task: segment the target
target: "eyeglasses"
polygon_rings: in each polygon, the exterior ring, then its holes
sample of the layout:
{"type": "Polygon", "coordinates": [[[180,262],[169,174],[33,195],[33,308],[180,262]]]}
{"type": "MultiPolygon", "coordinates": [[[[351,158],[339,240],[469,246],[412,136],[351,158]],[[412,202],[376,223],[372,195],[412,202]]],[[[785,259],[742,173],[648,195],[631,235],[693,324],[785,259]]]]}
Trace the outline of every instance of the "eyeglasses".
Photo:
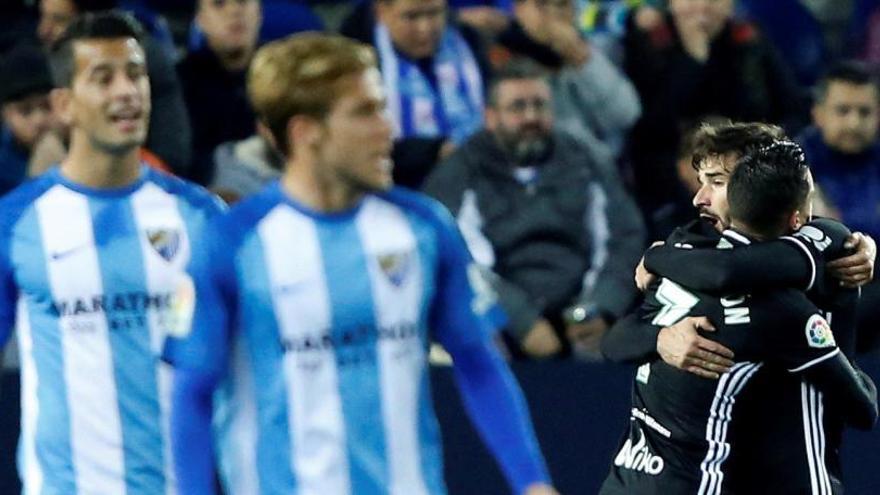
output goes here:
{"type": "Polygon", "coordinates": [[[550,104],[549,100],[542,98],[534,98],[530,99],[524,98],[517,99],[503,106],[502,109],[507,112],[518,114],[524,114],[531,108],[536,114],[547,114],[550,110],[550,104]]]}

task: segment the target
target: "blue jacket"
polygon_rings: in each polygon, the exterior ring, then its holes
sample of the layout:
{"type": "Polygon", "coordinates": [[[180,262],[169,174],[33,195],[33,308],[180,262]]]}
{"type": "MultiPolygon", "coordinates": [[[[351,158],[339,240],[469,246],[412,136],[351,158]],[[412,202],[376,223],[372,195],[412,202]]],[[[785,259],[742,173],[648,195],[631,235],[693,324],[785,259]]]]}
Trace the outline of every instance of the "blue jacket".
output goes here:
{"type": "Polygon", "coordinates": [[[830,201],[841,213],[843,222],[854,231],[861,231],[867,233],[876,239],[880,238],[880,142],[876,142],[867,150],[858,154],[845,154],[832,149],[824,143],[820,131],[813,126],[803,132],[799,139],[817,182],[830,201]]]}

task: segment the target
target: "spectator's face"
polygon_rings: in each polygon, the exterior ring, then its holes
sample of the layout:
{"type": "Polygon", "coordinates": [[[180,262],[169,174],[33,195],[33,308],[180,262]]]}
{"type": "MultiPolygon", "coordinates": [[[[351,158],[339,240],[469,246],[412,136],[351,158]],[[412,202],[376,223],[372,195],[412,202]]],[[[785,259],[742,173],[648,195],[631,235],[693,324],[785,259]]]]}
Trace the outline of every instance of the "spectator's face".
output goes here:
{"type": "Polygon", "coordinates": [[[548,84],[540,79],[518,79],[500,82],[494,89],[494,102],[487,110],[486,119],[487,127],[496,137],[504,149],[519,163],[535,163],[544,157],[549,149],[553,122],[552,111],[551,91],[548,84]]]}
{"type": "Polygon", "coordinates": [[[447,5],[446,0],[377,0],[376,11],[380,22],[387,28],[392,41],[396,48],[412,59],[422,59],[433,55],[437,49],[447,21],[447,5]]]}
{"type": "Polygon", "coordinates": [[[877,138],[878,126],[878,92],[875,86],[871,84],[858,85],[842,81],[832,81],[828,86],[824,99],[816,104],[813,109],[813,117],[822,134],[824,142],[830,147],[844,153],[851,154],[862,152],[874,143],[877,138]]]}
{"type": "Polygon", "coordinates": [[[707,33],[711,39],[721,32],[726,22],[731,18],[733,11],[733,0],[669,0],[668,4],[670,12],[679,26],[686,25],[700,29],[707,33]]]}
{"type": "Polygon", "coordinates": [[[261,20],[261,9],[259,0],[199,0],[199,6],[196,18],[197,23],[204,33],[209,45],[215,52],[224,53],[239,51],[250,51],[256,46],[261,20]]]}
{"type": "Polygon", "coordinates": [[[53,127],[54,120],[50,105],[48,94],[39,93],[30,95],[4,104],[2,108],[2,117],[4,125],[10,130],[15,139],[27,149],[31,150],[39,138],[47,131],[53,127]]]}
{"type": "Polygon", "coordinates": [[[727,188],[731,173],[738,157],[732,154],[721,156],[711,156],[706,158],[701,165],[699,172],[700,187],[693,199],[694,206],[698,208],[700,217],[713,223],[714,227],[720,232],[727,228],[730,224],[729,209],[727,197],[727,188]]]}
{"type": "Polygon", "coordinates": [[[43,43],[48,46],[59,38],[70,23],[75,19],[78,14],[75,6],[71,0],[39,0],[39,19],[37,31],[38,36],[43,43]]]}
{"type": "Polygon", "coordinates": [[[525,0],[528,1],[534,1],[538,8],[552,18],[561,22],[571,23],[575,22],[575,14],[576,14],[573,0],[525,0]]]}
{"type": "Polygon", "coordinates": [[[390,157],[392,146],[392,132],[390,123],[386,114],[384,89],[379,71],[374,68],[357,75],[353,75],[341,82],[338,99],[334,102],[329,113],[320,124],[318,133],[294,146],[309,146],[314,149],[320,166],[319,172],[326,173],[324,180],[328,182],[340,183],[355,191],[371,191],[388,189],[392,184],[392,163],[390,157]]]}
{"type": "Polygon", "coordinates": [[[146,137],[150,105],[150,90],[146,70],[144,54],[139,44],[130,38],[80,40],[73,44],[74,74],[71,87],[57,90],[55,103],[63,120],[73,128],[73,136],[88,139],[90,146],[111,154],[123,154],[142,145],[146,137]]]}

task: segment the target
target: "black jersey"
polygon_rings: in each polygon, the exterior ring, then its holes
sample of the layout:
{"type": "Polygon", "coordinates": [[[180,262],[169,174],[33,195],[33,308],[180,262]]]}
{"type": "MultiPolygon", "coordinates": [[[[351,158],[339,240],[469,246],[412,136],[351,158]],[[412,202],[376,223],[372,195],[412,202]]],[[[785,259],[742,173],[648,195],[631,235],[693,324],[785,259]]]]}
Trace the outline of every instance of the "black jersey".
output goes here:
{"type": "MultiPolygon", "coordinates": [[[[823,476],[819,468],[824,467],[821,451],[828,439],[821,437],[821,393],[803,382],[797,375],[840,354],[827,321],[799,290],[758,291],[749,296],[721,296],[692,291],[668,279],[663,280],[649,292],[638,317],[656,326],[668,326],[688,315],[708,316],[718,329],[712,336],[735,352],[738,361],[731,371],[717,380],[707,380],[669,366],[658,359],[641,366],[637,373],[629,428],[614,459],[612,470],[602,489],[605,494],[831,493],[827,473],[823,476]],[[770,453],[761,452],[755,445],[768,446],[764,438],[759,442],[754,438],[761,429],[754,429],[755,422],[774,423],[777,413],[778,389],[791,393],[784,401],[794,403],[804,401],[806,408],[791,408],[808,412],[804,418],[786,418],[787,430],[796,438],[783,441],[770,453]],[[779,451],[789,463],[783,468],[806,482],[784,483],[783,489],[770,488],[754,468],[759,453],[766,459],[774,458],[779,451]],[[809,473],[811,466],[815,474],[816,491],[810,486],[809,473]]],[[[747,238],[729,230],[722,238],[708,236],[717,247],[728,248],[749,243],[747,238]]],[[[705,247],[707,236],[684,236],[676,241],[680,249],[705,247]]],[[[813,254],[807,253],[814,264],[807,282],[815,286],[819,275],[813,254]]],[[[814,250],[803,241],[793,240],[799,249],[814,250]]]]}
{"type": "MultiPolygon", "coordinates": [[[[808,224],[795,234],[776,241],[760,243],[732,250],[688,249],[686,238],[694,239],[705,244],[712,236],[694,227],[671,236],[667,248],[654,251],[647,256],[647,263],[660,273],[716,295],[731,290],[748,291],[782,285],[801,287],[831,325],[839,348],[850,357],[855,351],[855,327],[858,290],[842,289],[836,281],[825,275],[824,263],[845,254],[843,245],[850,231],[838,221],[819,219],[808,224]],[[682,259],[687,259],[687,269],[682,269],[682,259]]],[[[812,494],[838,494],[843,492],[839,450],[845,425],[840,404],[832,400],[810,383],[769,368],[760,372],[745,399],[773,405],[774,415],[743,416],[742,420],[753,426],[741,434],[741,445],[732,459],[729,485],[741,493],[812,494]],[[738,462],[737,456],[741,456],[754,462],[738,462]]]]}

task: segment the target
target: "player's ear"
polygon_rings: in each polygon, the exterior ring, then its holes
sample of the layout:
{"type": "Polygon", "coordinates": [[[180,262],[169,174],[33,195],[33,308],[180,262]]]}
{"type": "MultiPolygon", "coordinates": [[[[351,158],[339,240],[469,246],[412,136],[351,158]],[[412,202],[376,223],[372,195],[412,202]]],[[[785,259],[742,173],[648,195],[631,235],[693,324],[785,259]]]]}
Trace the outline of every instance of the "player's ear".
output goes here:
{"type": "Polygon", "coordinates": [[[318,121],[310,116],[302,115],[294,115],[288,122],[287,128],[288,140],[291,144],[295,143],[298,148],[312,148],[317,145],[322,136],[321,127],[318,121]]]}
{"type": "Polygon", "coordinates": [[[56,88],[51,91],[49,97],[52,111],[59,119],[62,123],[69,127],[73,122],[73,115],[71,109],[71,89],[68,87],[63,87],[61,88],[56,88]]]}
{"type": "Polygon", "coordinates": [[[803,225],[804,221],[802,213],[800,209],[794,211],[789,218],[788,225],[791,230],[797,230],[803,225]]]}

